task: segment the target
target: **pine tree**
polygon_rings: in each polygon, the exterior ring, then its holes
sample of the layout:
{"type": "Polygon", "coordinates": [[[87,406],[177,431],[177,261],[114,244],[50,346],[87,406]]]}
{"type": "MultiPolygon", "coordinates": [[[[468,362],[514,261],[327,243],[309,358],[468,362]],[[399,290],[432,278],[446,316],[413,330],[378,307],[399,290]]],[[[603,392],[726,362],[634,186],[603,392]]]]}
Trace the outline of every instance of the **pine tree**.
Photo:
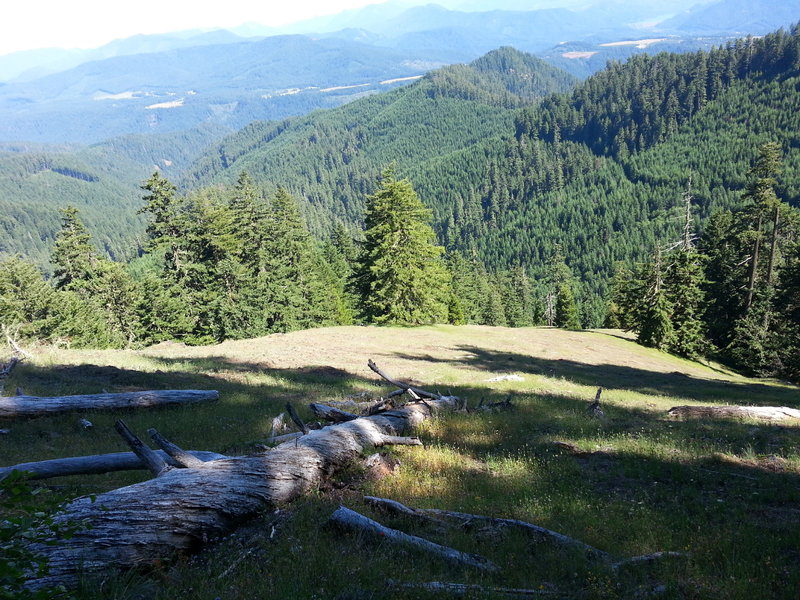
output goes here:
{"type": "Polygon", "coordinates": [[[667,295],[664,284],[664,270],[660,248],[656,254],[654,262],[644,267],[639,284],[641,296],[641,303],[636,311],[635,321],[638,331],[637,339],[641,344],[663,350],[671,348],[674,342],[674,330],[671,319],[672,307],[667,295]]]}
{"type": "Polygon", "coordinates": [[[375,193],[367,198],[365,239],[354,277],[355,287],[359,291],[361,316],[369,321],[384,324],[404,324],[409,325],[446,321],[449,289],[449,276],[441,259],[443,248],[435,244],[435,235],[430,225],[431,213],[422,203],[408,180],[397,180],[392,169],[387,169],[375,193]]]}
{"type": "Polygon", "coordinates": [[[86,282],[95,276],[99,261],[96,251],[90,242],[91,237],[78,215],[78,210],[73,205],[61,210],[62,216],[62,223],[61,228],[55,239],[51,260],[54,265],[54,272],[55,288],[65,290],[73,290],[85,286],[86,282]]]}
{"type": "Polygon", "coordinates": [[[571,285],[567,282],[563,282],[558,288],[556,296],[554,326],[571,330],[581,330],[578,308],[571,285]]]}

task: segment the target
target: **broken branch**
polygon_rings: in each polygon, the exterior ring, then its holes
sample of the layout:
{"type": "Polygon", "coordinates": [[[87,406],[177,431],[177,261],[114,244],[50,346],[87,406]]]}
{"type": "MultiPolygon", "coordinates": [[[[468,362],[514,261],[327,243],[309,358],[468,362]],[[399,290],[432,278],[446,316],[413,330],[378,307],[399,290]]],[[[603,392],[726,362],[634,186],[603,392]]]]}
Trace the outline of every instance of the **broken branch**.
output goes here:
{"type": "Polygon", "coordinates": [[[479,569],[485,571],[494,572],[499,570],[497,566],[487,559],[478,555],[466,553],[444,546],[437,544],[426,539],[404,533],[398,530],[389,528],[341,505],[330,518],[331,523],[345,530],[370,534],[388,542],[411,546],[437,556],[449,562],[479,569]]]}
{"type": "Polygon", "coordinates": [[[312,403],[308,406],[316,416],[325,420],[336,423],[346,422],[358,418],[358,415],[351,413],[332,407],[317,403],[312,403]]]}
{"type": "Polygon", "coordinates": [[[165,438],[155,429],[152,428],[147,431],[153,441],[166,453],[173,458],[176,463],[185,468],[193,468],[202,467],[205,463],[188,452],[179,447],[165,438]]]}
{"type": "Polygon", "coordinates": [[[160,476],[171,468],[166,462],[151,449],[144,444],[127,426],[122,420],[115,421],[115,429],[147,468],[156,477],[160,476]]]}

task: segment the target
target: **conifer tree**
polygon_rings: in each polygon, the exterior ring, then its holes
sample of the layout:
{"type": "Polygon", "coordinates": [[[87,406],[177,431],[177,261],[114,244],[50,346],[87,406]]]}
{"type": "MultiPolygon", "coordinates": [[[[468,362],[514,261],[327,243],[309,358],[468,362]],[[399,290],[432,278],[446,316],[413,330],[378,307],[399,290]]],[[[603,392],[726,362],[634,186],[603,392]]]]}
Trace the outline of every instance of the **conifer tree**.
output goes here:
{"type": "Polygon", "coordinates": [[[379,187],[367,200],[365,240],[354,277],[355,286],[358,291],[362,317],[369,321],[384,324],[419,324],[446,321],[449,289],[449,277],[441,258],[443,248],[435,244],[435,235],[430,225],[431,213],[422,203],[408,180],[398,180],[391,168],[384,171],[379,187]]]}
{"type": "Polygon", "coordinates": [[[578,308],[572,288],[569,282],[564,281],[558,288],[556,296],[554,326],[571,330],[580,330],[581,327],[578,308]]]}
{"type": "Polygon", "coordinates": [[[91,237],[78,215],[78,210],[73,205],[61,210],[62,216],[62,227],[56,236],[51,258],[54,268],[55,287],[58,289],[73,290],[84,286],[88,280],[95,276],[99,261],[96,251],[90,242],[91,237]]]}

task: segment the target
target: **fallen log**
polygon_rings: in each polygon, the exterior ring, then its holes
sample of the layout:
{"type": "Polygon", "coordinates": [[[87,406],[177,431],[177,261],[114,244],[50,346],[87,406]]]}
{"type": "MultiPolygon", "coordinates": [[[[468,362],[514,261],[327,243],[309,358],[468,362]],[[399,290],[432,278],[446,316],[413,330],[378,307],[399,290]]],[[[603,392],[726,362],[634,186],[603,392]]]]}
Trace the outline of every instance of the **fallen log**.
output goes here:
{"type": "Polygon", "coordinates": [[[746,418],[770,420],[800,419],[800,410],[786,407],[752,406],[709,406],[685,405],[671,408],[668,412],[669,416],[675,418],[746,418]]]}
{"type": "Polygon", "coordinates": [[[444,594],[473,597],[477,595],[494,597],[523,598],[537,598],[570,597],[553,589],[535,589],[509,588],[493,586],[483,586],[475,584],[468,584],[444,582],[401,582],[389,579],[386,583],[388,588],[413,589],[419,589],[439,595],[444,594]]]}
{"type": "Polygon", "coordinates": [[[0,397],[0,417],[12,417],[35,416],[79,410],[135,408],[180,404],[191,404],[218,400],[220,394],[214,390],[156,390],[149,391],[51,397],[20,396],[10,397],[0,397]]]}
{"type": "Polygon", "coordinates": [[[58,539],[53,545],[37,542],[27,547],[47,560],[50,572],[41,576],[32,574],[28,584],[32,588],[57,585],[74,586],[81,576],[162,562],[178,552],[191,552],[228,533],[241,522],[269,508],[288,502],[318,487],[323,479],[356,460],[366,447],[384,445],[390,437],[400,435],[429,418],[433,411],[455,410],[462,402],[456,397],[441,396],[425,405],[413,403],[402,408],[316,430],[278,446],[266,454],[220,459],[204,463],[203,468],[174,468],[153,479],[98,495],[95,500],[84,498],[75,499],[53,517],[56,525],[80,523],[84,525],[68,539],[58,539]]]}
{"type": "Polygon", "coordinates": [[[409,546],[415,549],[438,557],[448,562],[459,565],[472,567],[486,572],[495,572],[500,569],[489,560],[479,555],[462,552],[452,548],[435,543],[423,538],[407,534],[398,530],[387,527],[361,514],[341,506],[333,514],[328,521],[333,525],[344,530],[368,534],[385,542],[409,546]]]}
{"type": "Polygon", "coordinates": [[[666,558],[687,558],[686,553],[667,551],[619,559],[609,553],[558,532],[520,520],[500,518],[436,509],[413,509],[393,500],[368,496],[364,496],[367,503],[377,508],[402,516],[430,520],[438,526],[447,521],[455,522],[464,527],[470,527],[476,523],[480,523],[499,529],[508,528],[520,530],[533,538],[536,542],[549,544],[566,550],[582,552],[588,559],[606,564],[615,572],[630,567],[650,566],[666,558]]]}
{"type": "MultiPolygon", "coordinates": [[[[30,473],[28,478],[32,480],[74,475],[100,474],[117,471],[146,469],[145,464],[132,452],[118,452],[106,454],[64,458],[24,463],[0,468],[0,479],[6,478],[13,470],[24,471],[30,473]]],[[[188,451],[191,455],[204,462],[222,459],[227,457],[218,453],[202,451],[188,451]]],[[[156,452],[169,464],[176,467],[181,466],[162,450],[156,452]]]]}

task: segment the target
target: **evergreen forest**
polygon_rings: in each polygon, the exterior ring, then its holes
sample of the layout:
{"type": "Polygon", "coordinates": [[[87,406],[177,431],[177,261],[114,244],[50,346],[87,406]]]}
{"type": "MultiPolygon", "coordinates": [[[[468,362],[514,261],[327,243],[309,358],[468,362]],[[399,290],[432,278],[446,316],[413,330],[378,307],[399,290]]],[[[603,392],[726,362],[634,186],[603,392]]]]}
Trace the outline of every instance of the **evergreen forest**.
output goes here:
{"type": "MultiPolygon", "coordinates": [[[[0,265],[0,322],[12,339],[86,347],[129,347],[170,340],[201,344],[318,326],[358,323],[409,325],[442,322],[515,326],[546,325],[575,329],[607,326],[631,329],[641,343],[692,358],[711,357],[754,374],[800,380],[800,27],[691,54],[637,55],[581,81],[529,55],[504,47],[472,63],[433,71],[414,84],[339,107],[280,122],[256,122],[214,144],[174,181],[159,169],[140,184],[138,209],[126,204],[126,230],[114,238],[110,221],[99,245],[92,226],[104,209],[87,203],[64,203],[46,263],[10,253],[0,265]]],[[[66,177],[92,185],[93,172],[65,160],[66,177]]],[[[35,238],[20,217],[13,230],[35,238]]],[[[22,255],[30,244],[10,247],[22,255]]],[[[63,177],[51,164],[44,170],[63,177]]]]}

